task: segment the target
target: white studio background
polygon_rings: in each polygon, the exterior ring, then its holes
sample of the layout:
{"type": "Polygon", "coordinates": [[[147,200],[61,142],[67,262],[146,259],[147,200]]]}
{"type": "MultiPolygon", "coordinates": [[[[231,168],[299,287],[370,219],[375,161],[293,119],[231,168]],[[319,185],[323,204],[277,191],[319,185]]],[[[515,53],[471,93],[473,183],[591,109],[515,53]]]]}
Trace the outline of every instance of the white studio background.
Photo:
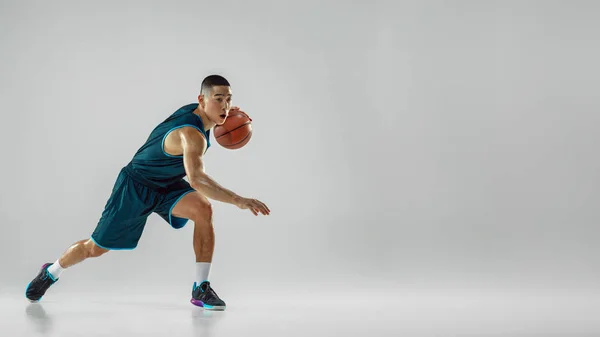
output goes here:
{"type": "MultiPolygon", "coordinates": [[[[252,287],[305,289],[316,285],[447,286],[583,287],[598,284],[599,156],[599,86],[598,3],[590,1],[454,1],[397,2],[285,1],[123,1],[83,2],[3,1],[0,6],[0,97],[2,137],[0,263],[11,272],[0,278],[0,285],[24,287],[42,263],[54,261],[73,242],[88,237],[94,229],[118,173],[156,125],[176,109],[195,100],[203,76],[219,72],[233,82],[234,102],[253,117],[254,134],[249,146],[237,151],[224,150],[214,141],[207,155],[207,171],[220,183],[242,195],[256,197],[269,204],[273,215],[262,218],[215,201],[217,242],[211,278],[230,293],[252,287]]],[[[157,216],[152,216],[136,251],[113,252],[65,271],[59,290],[136,286],[187,291],[193,281],[192,223],[176,232],[157,216]]]]}

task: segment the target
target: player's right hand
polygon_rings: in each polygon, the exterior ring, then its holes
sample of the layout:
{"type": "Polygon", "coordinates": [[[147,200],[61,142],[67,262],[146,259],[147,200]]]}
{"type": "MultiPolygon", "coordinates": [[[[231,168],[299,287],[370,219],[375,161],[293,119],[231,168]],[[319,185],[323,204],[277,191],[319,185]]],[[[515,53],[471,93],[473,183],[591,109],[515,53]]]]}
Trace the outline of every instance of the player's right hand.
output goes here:
{"type": "Polygon", "coordinates": [[[269,215],[270,213],[270,209],[262,202],[258,200],[249,198],[242,198],[235,204],[241,209],[248,209],[256,216],[260,213],[264,215],[269,215]]]}

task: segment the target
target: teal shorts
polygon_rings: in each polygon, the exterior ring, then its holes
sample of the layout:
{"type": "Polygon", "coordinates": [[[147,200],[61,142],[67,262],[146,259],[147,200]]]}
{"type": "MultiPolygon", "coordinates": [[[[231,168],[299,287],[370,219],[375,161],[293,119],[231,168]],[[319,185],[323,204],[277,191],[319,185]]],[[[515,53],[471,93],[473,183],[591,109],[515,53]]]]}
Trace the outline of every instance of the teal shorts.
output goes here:
{"type": "Polygon", "coordinates": [[[194,190],[186,180],[181,180],[166,187],[151,187],[134,178],[126,166],[120,172],[117,178],[111,194],[106,204],[100,219],[91,237],[95,244],[102,248],[112,250],[132,249],[136,248],[145,226],[147,219],[152,213],[156,213],[174,228],[178,229],[184,227],[188,219],[181,218],[172,216],[172,209],[181,198],[194,190]]]}

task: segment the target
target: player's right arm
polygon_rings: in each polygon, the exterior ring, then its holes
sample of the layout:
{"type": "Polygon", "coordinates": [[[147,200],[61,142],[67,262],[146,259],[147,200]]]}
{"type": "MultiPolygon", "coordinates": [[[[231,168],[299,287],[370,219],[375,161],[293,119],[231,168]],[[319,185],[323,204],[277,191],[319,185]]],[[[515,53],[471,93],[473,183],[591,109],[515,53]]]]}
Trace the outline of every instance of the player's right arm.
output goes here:
{"type": "Polygon", "coordinates": [[[268,215],[270,211],[266,205],[259,201],[254,199],[243,198],[232,191],[222,186],[206,173],[204,167],[203,156],[207,147],[207,142],[203,135],[193,128],[184,127],[179,130],[179,135],[181,147],[183,154],[184,165],[188,179],[192,188],[200,192],[209,198],[215,200],[235,205],[242,209],[250,209],[255,216],[259,213],[268,215]]]}

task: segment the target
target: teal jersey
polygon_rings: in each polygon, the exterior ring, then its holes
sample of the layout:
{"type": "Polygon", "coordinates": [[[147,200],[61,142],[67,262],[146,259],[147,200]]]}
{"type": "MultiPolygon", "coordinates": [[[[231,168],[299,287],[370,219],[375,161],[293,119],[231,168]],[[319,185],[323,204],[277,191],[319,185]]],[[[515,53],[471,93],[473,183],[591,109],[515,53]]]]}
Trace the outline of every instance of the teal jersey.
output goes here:
{"type": "Polygon", "coordinates": [[[199,116],[193,112],[197,107],[199,103],[193,103],[182,107],[177,110],[153,130],[146,141],[139,149],[132,159],[128,166],[129,171],[141,182],[151,187],[158,188],[166,188],[180,181],[186,174],[183,162],[183,156],[176,156],[168,154],[164,151],[164,142],[167,136],[171,131],[188,126],[197,129],[206,139],[208,147],[210,147],[210,130],[205,131],[203,122],[199,116]]]}

